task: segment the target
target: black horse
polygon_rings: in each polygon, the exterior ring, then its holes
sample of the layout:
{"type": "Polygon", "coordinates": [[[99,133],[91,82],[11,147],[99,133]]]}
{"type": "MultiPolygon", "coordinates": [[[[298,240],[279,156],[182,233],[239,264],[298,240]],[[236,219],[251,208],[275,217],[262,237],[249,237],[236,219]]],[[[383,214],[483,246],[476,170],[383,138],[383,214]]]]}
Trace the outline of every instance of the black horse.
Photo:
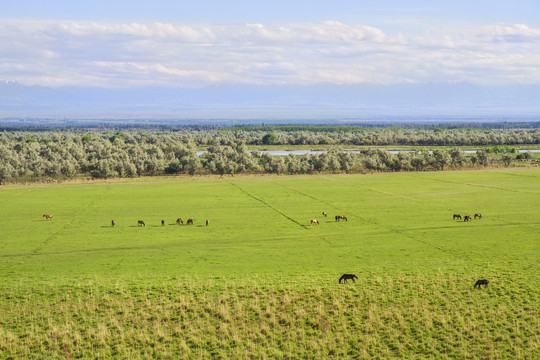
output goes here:
{"type": "Polygon", "coordinates": [[[165,224],[164,220],[161,220],[161,225],[164,226],[165,224]]]}
{"type": "Polygon", "coordinates": [[[485,279],[480,279],[482,280],[479,280],[475,283],[474,288],[481,288],[481,285],[485,285],[487,288],[487,286],[489,283],[489,281],[485,279]]]}
{"type": "Polygon", "coordinates": [[[453,216],[453,220],[457,219],[461,220],[462,218],[460,214],[454,214],[453,216]]]}
{"type": "Polygon", "coordinates": [[[188,219],[186,223],[186,225],[193,225],[193,221],[195,220],[192,219],[188,219]]]}
{"type": "Polygon", "coordinates": [[[335,217],[335,221],[338,221],[343,220],[348,221],[347,217],[343,215],[336,215],[335,217]]]}
{"type": "Polygon", "coordinates": [[[344,274],[340,277],[339,282],[340,284],[343,281],[345,283],[350,279],[354,282],[356,281],[354,280],[359,278],[356,275],[352,274],[344,274]]]}
{"type": "Polygon", "coordinates": [[[470,222],[472,220],[472,216],[468,215],[464,217],[464,222],[470,222]]]}
{"type": "Polygon", "coordinates": [[[140,220],[138,220],[138,226],[142,226],[145,227],[145,225],[144,221],[140,220]]]}

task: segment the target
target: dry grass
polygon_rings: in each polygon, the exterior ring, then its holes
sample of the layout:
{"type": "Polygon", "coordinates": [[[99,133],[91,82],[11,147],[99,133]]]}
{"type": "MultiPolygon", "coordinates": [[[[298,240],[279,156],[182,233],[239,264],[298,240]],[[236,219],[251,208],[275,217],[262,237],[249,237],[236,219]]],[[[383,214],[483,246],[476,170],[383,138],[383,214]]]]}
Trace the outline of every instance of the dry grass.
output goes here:
{"type": "Polygon", "coordinates": [[[5,357],[124,358],[338,358],[348,357],[369,358],[539,358],[540,350],[538,292],[519,282],[510,283],[500,282],[487,289],[475,290],[470,286],[473,280],[439,275],[409,275],[399,274],[367,277],[354,284],[342,285],[326,283],[323,287],[312,282],[284,285],[272,284],[272,278],[260,285],[253,280],[197,281],[192,280],[160,281],[158,285],[117,283],[113,285],[96,282],[57,285],[35,284],[30,288],[23,284],[2,290],[8,300],[3,301],[0,328],[0,350],[5,357]]]}

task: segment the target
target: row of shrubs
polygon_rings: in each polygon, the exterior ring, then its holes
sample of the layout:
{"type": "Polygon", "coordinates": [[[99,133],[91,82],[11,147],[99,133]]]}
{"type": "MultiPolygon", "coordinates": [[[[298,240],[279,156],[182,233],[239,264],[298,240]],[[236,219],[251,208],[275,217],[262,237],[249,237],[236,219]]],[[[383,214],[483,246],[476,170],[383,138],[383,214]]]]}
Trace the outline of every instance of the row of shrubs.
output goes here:
{"type": "Polygon", "coordinates": [[[99,178],[147,176],[170,174],[234,174],[243,173],[310,174],[321,172],[415,171],[455,169],[491,165],[496,157],[497,162],[507,166],[517,159],[531,159],[532,153],[516,153],[506,149],[502,155],[494,155],[496,147],[467,155],[457,147],[432,151],[392,153],[385,150],[366,150],[355,152],[334,149],[318,154],[275,156],[248,150],[245,139],[220,140],[209,146],[202,156],[198,154],[194,134],[175,132],[154,134],[141,132],[111,134],[104,132],[81,133],[77,132],[43,132],[39,133],[0,133],[0,181],[5,182],[21,179],[66,178],[88,177],[99,178]]]}

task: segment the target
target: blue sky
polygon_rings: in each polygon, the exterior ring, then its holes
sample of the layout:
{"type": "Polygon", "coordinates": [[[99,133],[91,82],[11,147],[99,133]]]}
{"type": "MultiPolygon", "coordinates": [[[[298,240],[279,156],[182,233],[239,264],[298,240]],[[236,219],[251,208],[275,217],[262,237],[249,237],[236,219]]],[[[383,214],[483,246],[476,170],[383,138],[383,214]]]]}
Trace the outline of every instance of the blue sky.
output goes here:
{"type": "Polygon", "coordinates": [[[150,86],[201,87],[214,85],[243,84],[279,85],[445,83],[465,82],[483,85],[540,84],[540,1],[527,0],[505,1],[492,0],[460,1],[392,1],[388,0],[274,1],[125,1],[121,0],[67,1],[50,0],[46,1],[4,1],[0,15],[0,79],[17,81],[26,85],[67,86],[130,87],[150,86]]]}
{"type": "Polygon", "coordinates": [[[158,0],[148,1],[134,0],[130,1],[120,0],[64,1],[55,0],[43,1],[39,0],[29,1],[22,0],[2,3],[2,17],[6,19],[88,20],[113,21],[147,21],[199,23],[244,22],[317,22],[332,20],[348,23],[356,23],[360,22],[374,26],[392,25],[394,21],[404,27],[411,26],[430,27],[439,24],[453,24],[463,22],[481,24],[498,22],[511,23],[525,23],[537,26],[540,22],[540,3],[536,0],[462,0],[446,1],[352,0],[314,1],[298,0],[247,1],[233,0],[226,1],[218,0],[172,1],[158,0]],[[407,23],[412,20],[417,21],[416,25],[407,23]]]}

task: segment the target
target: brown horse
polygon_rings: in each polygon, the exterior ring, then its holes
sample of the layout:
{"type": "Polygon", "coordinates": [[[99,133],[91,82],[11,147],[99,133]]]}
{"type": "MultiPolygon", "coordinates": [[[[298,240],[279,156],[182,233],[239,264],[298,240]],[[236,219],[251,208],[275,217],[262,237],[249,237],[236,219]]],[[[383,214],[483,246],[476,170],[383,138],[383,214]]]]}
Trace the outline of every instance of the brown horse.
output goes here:
{"type": "Polygon", "coordinates": [[[188,219],[186,223],[186,225],[193,225],[194,220],[192,219],[188,219]]]}
{"type": "Polygon", "coordinates": [[[146,227],[145,226],[145,225],[144,221],[140,220],[138,220],[138,226],[146,227]]]}
{"type": "Polygon", "coordinates": [[[487,288],[487,286],[489,283],[489,281],[485,279],[480,279],[482,280],[479,280],[475,283],[474,288],[481,288],[481,285],[485,285],[487,288]]]}
{"type": "Polygon", "coordinates": [[[470,222],[472,220],[472,216],[470,215],[468,215],[464,217],[464,222],[470,222]]]}
{"type": "Polygon", "coordinates": [[[327,213],[324,211],[323,210],[322,215],[325,217],[327,217],[327,213]]]}
{"type": "Polygon", "coordinates": [[[345,284],[349,279],[352,280],[354,282],[356,281],[354,280],[359,278],[356,275],[352,274],[344,274],[340,277],[339,282],[340,284],[343,281],[345,284]]]}
{"type": "Polygon", "coordinates": [[[206,226],[209,226],[209,220],[206,220],[206,226]]]}
{"type": "Polygon", "coordinates": [[[112,220],[111,223],[112,227],[115,227],[115,220],[112,220]]]}
{"type": "Polygon", "coordinates": [[[52,214],[45,214],[42,216],[46,218],[46,220],[52,220],[53,216],[52,214]]]}
{"type": "Polygon", "coordinates": [[[177,224],[183,224],[183,220],[180,218],[179,217],[176,221],[177,224]]]}
{"type": "Polygon", "coordinates": [[[335,216],[335,221],[338,221],[343,220],[348,221],[347,217],[343,215],[339,215],[335,216]]]}
{"type": "Polygon", "coordinates": [[[457,219],[461,220],[462,218],[460,214],[454,214],[453,216],[453,220],[457,219]]]}
{"type": "Polygon", "coordinates": [[[319,225],[319,223],[317,219],[312,219],[311,222],[310,226],[311,225],[319,225]]]}
{"type": "Polygon", "coordinates": [[[477,213],[474,215],[474,219],[478,219],[476,218],[481,219],[482,219],[482,217],[481,213],[477,213]]]}

